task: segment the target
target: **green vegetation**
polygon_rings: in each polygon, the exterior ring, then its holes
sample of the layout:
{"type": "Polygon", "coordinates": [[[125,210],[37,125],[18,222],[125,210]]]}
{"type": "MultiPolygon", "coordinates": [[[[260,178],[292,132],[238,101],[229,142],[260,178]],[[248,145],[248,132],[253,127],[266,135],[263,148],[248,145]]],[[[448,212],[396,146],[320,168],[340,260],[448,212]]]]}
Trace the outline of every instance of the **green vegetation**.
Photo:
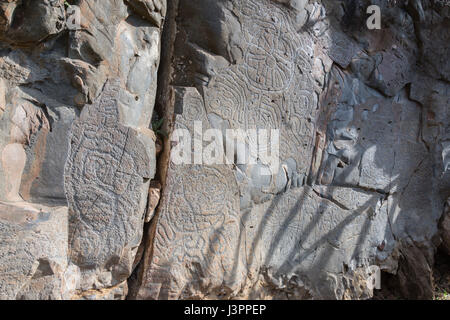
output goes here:
{"type": "Polygon", "coordinates": [[[161,129],[164,122],[164,118],[160,118],[159,120],[156,120],[152,122],[152,129],[155,133],[157,135],[164,136],[162,137],[167,137],[167,134],[163,131],[161,129]]]}
{"type": "Polygon", "coordinates": [[[434,298],[436,300],[450,300],[450,294],[444,289],[440,290],[437,290],[437,291],[434,298]]]}

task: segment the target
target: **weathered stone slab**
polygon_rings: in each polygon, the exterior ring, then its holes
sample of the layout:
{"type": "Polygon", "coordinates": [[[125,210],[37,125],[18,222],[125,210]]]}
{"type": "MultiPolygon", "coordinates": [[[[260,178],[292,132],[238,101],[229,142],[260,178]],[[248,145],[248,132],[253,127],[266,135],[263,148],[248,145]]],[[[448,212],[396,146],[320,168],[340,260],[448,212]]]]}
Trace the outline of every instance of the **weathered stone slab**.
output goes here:
{"type": "Polygon", "coordinates": [[[86,289],[95,284],[97,288],[101,286],[112,286],[124,281],[131,272],[134,256],[141,239],[142,235],[149,181],[154,176],[155,168],[154,141],[144,133],[121,125],[118,119],[118,102],[120,91],[119,80],[111,80],[105,86],[100,96],[95,103],[84,108],[79,118],[73,124],[70,143],[70,148],[65,170],[65,186],[70,216],[69,233],[70,261],[88,275],[83,275],[81,286],[86,289]]]}
{"type": "Polygon", "coordinates": [[[370,282],[364,278],[358,285],[362,292],[345,291],[357,285],[351,278],[344,281],[352,272],[363,271],[374,263],[380,252],[377,247],[385,241],[391,248],[393,239],[388,225],[387,203],[382,196],[349,188],[334,187],[336,188],[316,187],[314,191],[309,187],[302,187],[277,196],[270,202],[255,206],[249,216],[245,216],[245,246],[250,277],[261,277],[268,288],[260,283],[254,284],[250,281],[246,289],[250,297],[257,298],[282,297],[284,293],[287,298],[305,299],[311,295],[317,298],[334,299],[338,297],[342,298],[345,292],[350,298],[368,298],[371,294],[370,282]],[[258,275],[263,267],[262,277],[258,275]]]}
{"type": "MultiPolygon", "coordinates": [[[[426,297],[430,295],[433,240],[437,233],[437,223],[443,211],[443,185],[434,166],[437,159],[429,144],[420,139],[423,129],[422,106],[410,100],[410,94],[419,96],[424,90],[405,89],[416,71],[417,49],[412,20],[407,18],[386,27],[393,35],[384,39],[383,32],[368,32],[365,27],[365,1],[342,4],[309,4],[291,1],[224,1],[216,3],[204,0],[194,3],[181,0],[173,8],[177,19],[169,23],[176,36],[172,60],[174,101],[170,101],[176,115],[174,128],[185,128],[194,135],[193,121],[200,120],[204,127],[220,129],[280,129],[280,170],[275,174],[263,177],[258,169],[266,163],[222,166],[234,179],[221,186],[219,177],[210,189],[221,195],[234,183],[240,200],[238,209],[233,206],[235,200],[222,196],[220,202],[202,188],[192,202],[186,192],[195,184],[185,175],[210,176],[212,168],[205,166],[183,167],[170,162],[158,217],[154,220],[139,283],[138,298],[311,298],[363,299],[373,296],[374,280],[381,270],[402,276],[411,270],[425,289],[414,291],[410,296],[426,297]],[[228,215],[231,239],[220,253],[197,256],[204,243],[191,246],[176,244],[186,231],[175,225],[186,226],[201,221],[214,226],[216,216],[204,217],[213,202],[225,203],[234,208],[228,215]],[[229,271],[229,262],[218,268],[214,261],[230,258],[230,252],[234,252],[234,283],[222,276],[229,271]],[[191,18],[202,15],[206,7],[212,19],[196,23],[191,18]],[[298,28],[301,12],[308,16],[298,28]],[[350,21],[347,27],[339,19],[344,17],[350,21]],[[167,256],[165,248],[178,248],[167,256]]],[[[402,17],[403,8],[390,8],[383,6],[390,18],[402,17]]],[[[210,227],[207,239],[223,236],[222,229],[210,227]]],[[[438,150],[443,155],[446,141],[438,150]]],[[[446,104],[441,100],[435,104],[441,107],[446,104]]]]}
{"type": "MultiPolygon", "coordinates": [[[[206,287],[219,294],[226,294],[229,287],[236,289],[243,276],[242,262],[243,254],[238,252],[239,226],[239,198],[238,189],[231,166],[206,166],[189,164],[175,165],[172,161],[168,169],[166,185],[172,186],[164,190],[159,211],[158,224],[152,240],[153,247],[151,264],[143,272],[142,276],[146,284],[133,294],[136,299],[175,299],[185,295],[203,297],[206,287]]],[[[176,103],[183,111],[182,115],[176,115],[175,128],[184,129],[194,132],[194,121],[200,121],[206,129],[210,128],[201,96],[195,88],[185,88],[179,87],[175,89],[176,103]]],[[[149,259],[148,255],[143,259],[149,259]]]]}
{"type": "Polygon", "coordinates": [[[0,40],[16,45],[31,45],[36,44],[44,40],[48,37],[55,35],[62,31],[65,27],[65,19],[64,0],[59,0],[53,1],[49,0],[45,0],[37,2],[12,0],[4,1],[0,4],[0,40]]]}

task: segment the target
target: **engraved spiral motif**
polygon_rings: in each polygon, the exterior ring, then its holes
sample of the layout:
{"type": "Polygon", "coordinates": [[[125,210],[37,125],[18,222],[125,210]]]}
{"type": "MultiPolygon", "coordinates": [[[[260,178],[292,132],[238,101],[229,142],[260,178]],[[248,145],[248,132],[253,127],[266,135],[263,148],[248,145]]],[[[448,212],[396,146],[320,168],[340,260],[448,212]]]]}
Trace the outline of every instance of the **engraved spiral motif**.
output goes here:
{"type": "Polygon", "coordinates": [[[293,59],[293,49],[291,41],[288,34],[283,34],[273,26],[269,25],[262,29],[249,46],[245,56],[246,68],[246,75],[251,85],[258,89],[266,91],[281,91],[287,89],[293,77],[294,62],[293,59]]]}

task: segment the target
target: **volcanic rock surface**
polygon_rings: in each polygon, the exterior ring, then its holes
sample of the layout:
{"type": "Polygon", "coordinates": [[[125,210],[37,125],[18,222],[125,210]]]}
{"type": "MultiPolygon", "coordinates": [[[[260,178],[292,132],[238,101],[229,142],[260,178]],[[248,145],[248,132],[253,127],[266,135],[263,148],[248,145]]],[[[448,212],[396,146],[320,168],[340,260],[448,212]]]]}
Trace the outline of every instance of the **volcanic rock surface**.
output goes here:
{"type": "MultiPolygon", "coordinates": [[[[379,276],[394,279],[401,298],[433,299],[433,267],[436,250],[450,254],[450,7],[441,1],[333,0],[43,0],[0,0],[0,299],[370,299],[379,287],[379,276]],[[278,163],[273,167],[269,155],[242,162],[241,155],[249,152],[259,138],[249,135],[240,140],[226,135],[228,129],[244,132],[275,130],[279,135],[278,163]],[[192,136],[188,164],[177,162],[176,131],[192,136]],[[381,9],[381,29],[368,29],[366,8],[377,4],[381,9]],[[215,156],[229,161],[203,161],[211,149],[236,152],[236,157],[215,156]],[[194,139],[208,131],[216,135],[199,141],[194,139]]],[[[269,154],[277,144],[269,138],[269,154]]]]}

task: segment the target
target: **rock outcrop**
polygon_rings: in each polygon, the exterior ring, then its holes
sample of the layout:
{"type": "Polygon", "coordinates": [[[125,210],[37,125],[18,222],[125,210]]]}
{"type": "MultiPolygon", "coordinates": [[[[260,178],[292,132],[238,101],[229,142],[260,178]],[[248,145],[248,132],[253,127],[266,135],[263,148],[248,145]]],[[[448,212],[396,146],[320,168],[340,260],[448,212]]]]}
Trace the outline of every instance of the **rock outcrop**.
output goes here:
{"type": "Polygon", "coordinates": [[[450,81],[449,42],[450,7],[443,2],[430,0],[391,1],[385,0],[168,0],[41,0],[0,0],[0,299],[364,299],[372,298],[382,276],[389,274],[402,298],[433,298],[433,258],[439,246],[450,255],[450,81]],[[366,23],[370,4],[381,8],[381,30],[369,29],[366,23]],[[227,135],[231,128],[238,136],[227,135]],[[268,137],[259,134],[267,129],[268,137]]]}
{"type": "MultiPolygon", "coordinates": [[[[180,1],[172,2],[167,24],[174,37],[169,64],[171,85],[164,89],[167,117],[174,115],[173,129],[185,128],[195,137],[194,120],[201,121],[203,129],[278,129],[280,133],[280,167],[270,175],[260,173],[269,165],[262,160],[255,164],[241,164],[237,161],[219,170],[213,166],[179,165],[170,160],[167,167],[167,177],[158,212],[149,233],[147,251],[140,267],[139,287],[131,296],[139,299],[220,298],[355,299],[372,297],[376,278],[380,271],[398,274],[405,298],[429,298],[433,296],[432,269],[439,220],[449,191],[447,167],[442,161],[448,133],[448,61],[441,59],[448,51],[448,8],[436,7],[430,2],[422,3],[424,22],[416,21],[416,7],[391,6],[381,0],[383,30],[367,30],[365,10],[371,1],[263,1],[180,1]]],[[[248,150],[252,142],[250,138],[245,142],[248,150]]]]}
{"type": "Polygon", "coordinates": [[[1,253],[6,278],[0,280],[0,296],[7,299],[28,298],[64,299],[79,298],[100,299],[125,298],[127,291],[127,280],[135,265],[134,259],[142,237],[149,184],[155,173],[155,136],[150,127],[156,93],[160,50],[161,26],[165,13],[165,1],[87,1],[83,0],[69,3],[62,1],[2,1],[1,8],[3,18],[1,36],[3,46],[0,64],[1,84],[0,192],[2,231],[1,253]],[[67,277],[71,279],[68,286],[63,282],[67,277]],[[31,241],[36,249],[27,249],[31,241]]]}

